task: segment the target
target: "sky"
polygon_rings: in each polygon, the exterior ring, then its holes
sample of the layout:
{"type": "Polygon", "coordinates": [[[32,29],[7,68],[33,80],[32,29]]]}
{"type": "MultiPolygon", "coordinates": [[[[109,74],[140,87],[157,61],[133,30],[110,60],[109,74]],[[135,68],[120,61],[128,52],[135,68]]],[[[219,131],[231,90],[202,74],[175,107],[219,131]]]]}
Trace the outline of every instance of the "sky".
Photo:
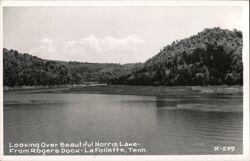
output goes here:
{"type": "Polygon", "coordinates": [[[22,53],[26,53],[46,59],[70,61],[106,63],[128,63],[143,62],[155,55],[165,46],[172,43],[175,40],[179,40],[196,34],[205,28],[220,27],[224,29],[237,29],[242,30],[242,8],[239,6],[163,6],[155,6],[145,7],[135,6],[131,7],[127,6],[117,7],[90,7],[87,6],[83,7],[4,7],[3,12],[3,46],[8,49],[15,49],[22,53]]]}

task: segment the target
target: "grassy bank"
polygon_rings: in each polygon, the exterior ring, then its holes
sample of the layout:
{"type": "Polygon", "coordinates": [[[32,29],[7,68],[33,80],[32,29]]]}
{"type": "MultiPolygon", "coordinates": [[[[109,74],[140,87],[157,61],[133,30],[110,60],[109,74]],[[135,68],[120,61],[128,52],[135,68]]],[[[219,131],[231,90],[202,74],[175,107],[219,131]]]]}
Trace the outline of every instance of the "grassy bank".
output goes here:
{"type": "Polygon", "coordinates": [[[241,86],[138,86],[116,85],[97,85],[95,86],[85,86],[57,88],[46,89],[28,90],[21,90],[17,93],[64,93],[85,94],[105,94],[126,95],[154,95],[183,94],[242,94],[243,92],[243,87],[241,86]]]}

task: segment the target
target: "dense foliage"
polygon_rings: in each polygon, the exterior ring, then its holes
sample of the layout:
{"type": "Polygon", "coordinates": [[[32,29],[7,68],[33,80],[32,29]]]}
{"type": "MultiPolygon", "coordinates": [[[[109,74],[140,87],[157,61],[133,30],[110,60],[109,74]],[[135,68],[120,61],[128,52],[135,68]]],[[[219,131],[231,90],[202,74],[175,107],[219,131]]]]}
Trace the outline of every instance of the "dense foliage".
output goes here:
{"type": "Polygon", "coordinates": [[[134,70],[134,67],[141,66],[141,64],[128,64],[122,65],[118,64],[98,63],[87,63],[71,62],[53,61],[41,59],[37,57],[26,54],[22,54],[15,50],[11,50],[3,49],[3,78],[4,86],[42,85],[48,85],[71,84],[79,84],[89,82],[107,83],[109,79],[120,77],[121,75],[125,75],[131,72],[131,70],[134,70]]]}
{"type": "Polygon", "coordinates": [[[15,50],[11,50],[3,49],[3,76],[4,86],[40,85],[78,84],[89,82],[93,82],[115,84],[144,85],[219,85],[223,84],[232,85],[243,85],[242,43],[242,35],[241,31],[235,30],[232,31],[218,28],[211,29],[206,29],[196,35],[179,41],[175,41],[170,45],[165,46],[158,54],[148,60],[143,64],[139,63],[122,65],[118,64],[98,63],[91,63],[69,62],[45,60],[28,54],[22,54],[15,50]]]}
{"type": "Polygon", "coordinates": [[[179,41],[175,41],[170,45],[165,46],[158,54],[145,62],[142,68],[129,74],[111,80],[110,83],[113,84],[147,85],[219,85],[223,84],[232,85],[243,85],[243,74],[242,51],[242,32],[237,30],[232,31],[218,28],[213,28],[211,29],[206,29],[196,35],[179,41]]]}

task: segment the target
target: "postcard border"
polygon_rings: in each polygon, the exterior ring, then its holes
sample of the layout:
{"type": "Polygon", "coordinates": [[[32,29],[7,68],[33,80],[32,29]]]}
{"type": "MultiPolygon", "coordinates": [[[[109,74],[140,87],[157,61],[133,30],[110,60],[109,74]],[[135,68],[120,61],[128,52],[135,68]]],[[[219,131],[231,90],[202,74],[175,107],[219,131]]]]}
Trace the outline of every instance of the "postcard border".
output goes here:
{"type": "MultiPolygon", "coordinates": [[[[3,155],[3,89],[3,77],[1,77],[0,82],[0,88],[1,92],[0,97],[1,105],[0,118],[1,122],[0,145],[2,145],[0,149],[0,160],[63,160],[101,160],[99,161],[108,160],[146,160],[144,161],[151,160],[179,160],[222,160],[249,160],[249,29],[249,1],[207,1],[141,1],[137,1],[139,0],[131,1],[124,0],[120,1],[9,1],[3,0],[1,2],[0,15],[0,21],[2,25],[0,27],[0,46],[3,50],[3,7],[20,6],[115,6],[158,6],[203,6],[201,5],[210,6],[223,6],[227,5],[238,6],[242,6],[243,10],[243,52],[243,70],[244,74],[243,89],[243,142],[243,155],[137,155],[112,155],[107,156],[101,155],[85,156],[81,155],[73,156],[9,156],[3,155]]],[[[3,66],[2,58],[3,53],[0,56],[0,70],[1,74],[3,73],[2,64],[3,66]]]]}

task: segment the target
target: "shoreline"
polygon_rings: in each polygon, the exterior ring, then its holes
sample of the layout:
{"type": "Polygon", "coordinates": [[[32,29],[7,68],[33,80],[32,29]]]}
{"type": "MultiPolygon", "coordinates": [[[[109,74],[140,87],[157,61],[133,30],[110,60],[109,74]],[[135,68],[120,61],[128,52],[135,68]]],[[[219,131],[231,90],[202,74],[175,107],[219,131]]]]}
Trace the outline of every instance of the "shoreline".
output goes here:
{"type": "Polygon", "coordinates": [[[28,86],[14,86],[16,87],[3,86],[3,91],[7,91],[22,90],[30,90],[45,89],[50,89],[65,88],[75,88],[80,87],[95,86],[99,86],[108,85],[106,84],[100,84],[96,83],[90,84],[85,83],[87,84],[82,83],[84,84],[71,84],[55,85],[44,85],[28,86]]]}
{"type": "Polygon", "coordinates": [[[239,95],[243,94],[243,86],[238,85],[232,86],[228,86],[224,85],[220,86],[140,86],[118,85],[95,84],[90,85],[78,84],[80,85],[68,85],[48,86],[44,86],[25,88],[7,88],[9,89],[4,88],[3,93],[18,93],[22,94],[27,93],[38,94],[36,93],[65,94],[99,94],[122,95],[146,95],[150,96],[157,95],[167,95],[190,94],[222,94],[235,95],[239,95]]]}

